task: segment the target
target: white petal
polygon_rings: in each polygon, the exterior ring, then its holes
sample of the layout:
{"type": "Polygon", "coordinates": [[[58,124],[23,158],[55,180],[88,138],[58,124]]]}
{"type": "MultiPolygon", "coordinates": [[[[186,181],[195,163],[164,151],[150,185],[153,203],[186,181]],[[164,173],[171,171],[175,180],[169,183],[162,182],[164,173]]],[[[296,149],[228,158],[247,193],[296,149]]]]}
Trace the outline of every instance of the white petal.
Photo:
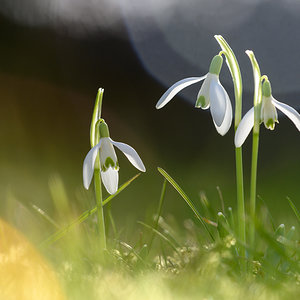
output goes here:
{"type": "Polygon", "coordinates": [[[205,110],[209,108],[210,106],[210,98],[209,96],[210,84],[212,80],[216,75],[209,73],[208,73],[206,78],[203,83],[198,93],[195,106],[197,108],[201,108],[205,110]],[[202,96],[205,98],[205,102],[204,104],[197,100],[202,96]]]}
{"type": "Polygon", "coordinates": [[[95,161],[100,147],[102,142],[100,138],[100,142],[91,149],[86,156],[83,165],[83,183],[85,188],[88,189],[89,187],[93,176],[94,170],[95,161]]]}
{"type": "Polygon", "coordinates": [[[273,98],[272,99],[272,103],[281,111],[295,124],[296,128],[300,131],[300,114],[293,108],[288,105],[278,101],[273,98]]]}
{"type": "Polygon", "coordinates": [[[159,100],[156,105],[156,109],[159,109],[166,105],[173,97],[183,89],[188,86],[198,82],[205,79],[207,75],[200,77],[194,77],[186,78],[177,82],[170,87],[162,96],[159,100]]]}
{"type": "Polygon", "coordinates": [[[106,172],[101,171],[101,175],[102,181],[106,189],[109,194],[114,194],[118,189],[118,180],[119,176],[118,175],[118,169],[117,169],[110,167],[105,171],[106,172]]]}
{"type": "Polygon", "coordinates": [[[212,116],[213,119],[215,124],[219,127],[221,126],[224,120],[225,116],[227,102],[226,98],[228,97],[227,93],[216,77],[214,80],[211,80],[209,95],[210,97],[210,108],[212,116]]]}
{"type": "Polygon", "coordinates": [[[114,141],[110,138],[111,143],[115,146],[120,149],[132,164],[135,167],[139,170],[143,172],[147,171],[141,159],[135,149],[128,145],[124,143],[114,141]]]}
{"type": "Polygon", "coordinates": [[[254,107],[252,107],[245,115],[241,121],[236,131],[234,140],[236,148],[240,148],[249,134],[254,125],[254,107]]]}
{"type": "Polygon", "coordinates": [[[214,123],[217,131],[219,134],[223,136],[224,135],[227,133],[231,126],[233,116],[232,109],[231,101],[230,101],[229,97],[226,92],[226,108],[225,115],[222,125],[218,127],[216,123],[214,123]]]}

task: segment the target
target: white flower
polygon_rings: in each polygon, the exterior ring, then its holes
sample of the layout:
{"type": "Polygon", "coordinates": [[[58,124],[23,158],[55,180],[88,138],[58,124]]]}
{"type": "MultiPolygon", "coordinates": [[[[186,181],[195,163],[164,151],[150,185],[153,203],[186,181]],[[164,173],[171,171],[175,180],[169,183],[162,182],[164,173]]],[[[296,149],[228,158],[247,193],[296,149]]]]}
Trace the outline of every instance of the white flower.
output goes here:
{"type": "MultiPolygon", "coordinates": [[[[262,101],[260,111],[260,121],[265,123],[264,124],[267,129],[274,130],[276,121],[278,123],[277,113],[276,108],[282,112],[295,124],[296,128],[300,131],[300,114],[293,108],[288,105],[278,101],[272,96],[270,82],[266,79],[263,84],[263,90],[262,101]]],[[[254,107],[247,112],[241,121],[237,129],[235,136],[235,147],[241,147],[251,130],[254,125],[254,107]]]]}
{"type": "MultiPolygon", "coordinates": [[[[94,172],[95,164],[98,152],[99,150],[100,160],[100,164],[101,178],[104,185],[109,194],[114,194],[118,189],[118,177],[119,166],[116,154],[114,148],[114,146],[121,150],[131,163],[135,167],[142,172],[146,171],[145,167],[141,159],[135,150],[130,146],[124,143],[114,141],[109,137],[107,125],[104,122],[100,125],[106,126],[107,134],[100,134],[101,137],[99,143],[92,148],[88,153],[85,158],[83,165],[83,183],[85,188],[88,189],[92,180],[94,172]]],[[[103,129],[102,132],[106,132],[103,129]]]]}
{"type": "Polygon", "coordinates": [[[228,131],[232,122],[232,108],[230,100],[228,95],[226,91],[219,81],[219,75],[223,60],[221,55],[216,55],[213,59],[210,66],[209,73],[201,77],[194,77],[186,78],[177,82],[170,87],[162,96],[156,104],[156,108],[159,109],[163,107],[178,93],[184,88],[200,81],[204,80],[201,88],[198,94],[196,103],[195,107],[204,109],[208,109],[210,106],[210,109],[213,121],[218,133],[224,136],[228,131]]]}

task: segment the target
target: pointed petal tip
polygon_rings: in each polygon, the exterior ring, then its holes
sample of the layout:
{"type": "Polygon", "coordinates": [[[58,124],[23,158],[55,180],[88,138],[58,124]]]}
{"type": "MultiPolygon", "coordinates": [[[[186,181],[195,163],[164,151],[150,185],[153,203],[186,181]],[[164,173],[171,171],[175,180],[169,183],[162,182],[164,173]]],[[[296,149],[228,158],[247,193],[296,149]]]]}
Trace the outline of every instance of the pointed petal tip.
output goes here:
{"type": "Polygon", "coordinates": [[[254,108],[252,107],[245,115],[239,124],[239,125],[236,131],[234,139],[235,146],[236,148],[240,148],[243,144],[248,136],[250,132],[253,127],[254,123],[254,108]]]}
{"type": "Polygon", "coordinates": [[[85,182],[83,182],[84,187],[87,191],[89,189],[89,185],[85,182]]]}
{"type": "Polygon", "coordinates": [[[275,106],[278,109],[288,117],[294,124],[298,130],[299,132],[300,130],[300,115],[295,109],[288,105],[277,100],[273,98],[272,97],[272,102],[275,106]]]}
{"type": "Polygon", "coordinates": [[[175,97],[182,89],[200,81],[205,79],[208,76],[206,75],[205,75],[201,77],[191,77],[183,79],[179,81],[174,84],[163,94],[159,100],[156,105],[156,109],[159,109],[163,107],[175,97]]]}
{"type": "Polygon", "coordinates": [[[113,194],[117,192],[118,188],[118,178],[119,180],[118,170],[115,169],[111,167],[109,167],[105,172],[101,171],[101,176],[102,182],[106,189],[108,193],[112,195],[113,194]]]}
{"type": "Polygon", "coordinates": [[[160,100],[159,100],[156,105],[155,107],[156,109],[160,109],[164,106],[163,103],[160,103],[160,100]]]}
{"type": "Polygon", "coordinates": [[[111,139],[110,138],[111,143],[121,151],[123,152],[123,153],[134,167],[143,172],[147,171],[141,159],[138,154],[134,148],[124,143],[114,141],[111,139]]]}

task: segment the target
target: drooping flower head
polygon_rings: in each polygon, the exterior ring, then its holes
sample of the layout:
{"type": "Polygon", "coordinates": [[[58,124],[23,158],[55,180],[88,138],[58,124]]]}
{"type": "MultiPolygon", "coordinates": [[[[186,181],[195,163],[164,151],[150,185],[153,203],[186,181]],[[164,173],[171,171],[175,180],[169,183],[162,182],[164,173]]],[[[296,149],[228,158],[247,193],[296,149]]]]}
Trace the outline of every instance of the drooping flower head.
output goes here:
{"type": "Polygon", "coordinates": [[[219,74],[223,63],[223,59],[221,55],[216,55],[211,62],[208,74],[201,77],[190,77],[179,81],[172,85],[162,96],[156,104],[156,108],[159,109],[163,107],[178,93],[184,88],[200,81],[204,80],[197,96],[195,107],[198,108],[206,109],[210,108],[213,121],[218,133],[224,135],[227,133],[231,125],[232,119],[232,106],[228,95],[226,91],[219,81],[219,74]]]}
{"type": "Polygon", "coordinates": [[[99,125],[99,130],[100,138],[99,143],[94,146],[88,153],[85,158],[83,165],[83,179],[84,187],[88,189],[94,174],[94,168],[100,168],[101,178],[104,185],[109,194],[114,194],[118,189],[118,177],[119,166],[116,154],[114,148],[114,146],[121,150],[131,163],[140,171],[145,172],[146,170],[144,165],[141,159],[135,150],[130,146],[124,143],[114,141],[110,138],[108,126],[103,119],[99,125]],[[99,151],[100,166],[96,165],[96,159],[99,151]]]}
{"type": "MultiPolygon", "coordinates": [[[[288,105],[278,101],[272,95],[271,85],[269,80],[267,79],[263,81],[262,90],[262,100],[260,110],[260,122],[264,124],[267,129],[274,130],[276,121],[278,123],[277,108],[288,117],[294,124],[300,132],[300,114],[293,108],[288,105]]],[[[241,147],[254,125],[254,107],[247,112],[241,121],[237,129],[235,136],[235,147],[241,147]]]]}

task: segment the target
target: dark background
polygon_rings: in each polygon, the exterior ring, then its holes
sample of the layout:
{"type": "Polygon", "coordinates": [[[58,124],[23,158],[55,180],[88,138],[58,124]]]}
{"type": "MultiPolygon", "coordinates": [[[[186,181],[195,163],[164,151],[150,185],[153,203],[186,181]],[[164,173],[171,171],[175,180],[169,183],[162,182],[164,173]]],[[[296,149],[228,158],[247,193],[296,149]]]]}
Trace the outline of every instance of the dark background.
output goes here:
{"type": "MultiPolygon", "coordinates": [[[[153,5],[158,5],[159,1],[153,1],[128,4],[125,9],[114,0],[111,5],[105,1],[87,1],[83,7],[78,6],[74,17],[64,20],[64,13],[47,6],[48,1],[26,1],[26,5],[20,1],[10,1],[2,0],[0,6],[0,102],[0,141],[0,192],[2,217],[12,220],[25,230],[27,213],[31,216],[30,207],[32,203],[47,211],[50,215],[55,214],[47,181],[54,175],[60,176],[75,207],[83,199],[87,198],[86,208],[92,207],[92,190],[85,192],[82,185],[82,165],[84,157],[89,150],[89,129],[94,100],[99,86],[104,88],[103,116],[109,125],[112,139],[132,145],[138,151],[148,170],[114,200],[113,212],[119,225],[132,223],[153,211],[157,204],[163,179],[156,169],[158,165],[167,170],[198,205],[199,191],[204,190],[212,203],[218,207],[219,201],[216,186],[221,186],[226,205],[236,206],[233,127],[225,137],[219,136],[215,130],[209,112],[192,108],[199,86],[192,87],[161,110],[156,112],[155,104],[168,86],[177,80],[190,76],[200,76],[206,73],[212,56],[220,51],[213,34],[222,34],[231,45],[241,63],[245,87],[244,100],[248,109],[252,101],[252,78],[251,67],[243,50],[253,49],[261,66],[263,74],[267,73],[273,85],[274,97],[299,109],[300,100],[298,51],[299,47],[299,31],[298,4],[293,1],[255,1],[255,6],[248,1],[229,1],[227,7],[221,7],[219,1],[198,1],[189,16],[183,9],[185,4],[172,1],[160,9],[153,5]],[[18,204],[11,209],[9,204],[13,200],[18,204]],[[200,4],[207,10],[206,15],[200,4]],[[239,16],[234,24],[234,16],[239,16]]],[[[300,147],[299,132],[289,120],[281,116],[280,123],[272,133],[261,126],[261,132],[258,175],[258,194],[267,202],[278,221],[286,221],[286,214],[291,215],[286,198],[288,196],[300,205],[299,181],[300,147]]],[[[179,221],[192,215],[187,206],[172,188],[168,186],[165,213],[172,213],[179,221]]],[[[244,149],[245,192],[248,200],[251,151],[251,138],[247,139],[244,149]]],[[[121,153],[117,153],[120,164],[120,183],[124,182],[137,172],[121,153]]],[[[220,78],[233,101],[233,88],[225,64],[220,78]]],[[[196,1],[190,1],[189,5],[193,8],[196,1]]],[[[73,5],[66,0],[66,7],[73,5]]]]}

